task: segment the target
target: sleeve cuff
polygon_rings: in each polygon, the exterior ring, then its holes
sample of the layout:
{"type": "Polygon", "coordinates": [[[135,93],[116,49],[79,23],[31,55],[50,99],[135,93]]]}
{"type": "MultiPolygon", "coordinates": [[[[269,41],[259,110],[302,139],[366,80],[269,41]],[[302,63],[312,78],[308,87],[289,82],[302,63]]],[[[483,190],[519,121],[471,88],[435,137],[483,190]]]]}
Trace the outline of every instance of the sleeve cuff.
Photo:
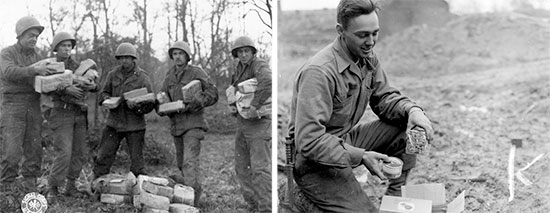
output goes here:
{"type": "Polygon", "coordinates": [[[350,158],[350,163],[352,167],[357,167],[361,162],[363,158],[363,154],[365,151],[364,149],[360,148],[354,147],[350,145],[347,142],[343,144],[345,149],[348,151],[350,158]]]}
{"type": "Polygon", "coordinates": [[[410,115],[414,112],[418,111],[423,112],[422,108],[421,108],[418,106],[412,106],[408,111],[408,115],[410,115]]]}

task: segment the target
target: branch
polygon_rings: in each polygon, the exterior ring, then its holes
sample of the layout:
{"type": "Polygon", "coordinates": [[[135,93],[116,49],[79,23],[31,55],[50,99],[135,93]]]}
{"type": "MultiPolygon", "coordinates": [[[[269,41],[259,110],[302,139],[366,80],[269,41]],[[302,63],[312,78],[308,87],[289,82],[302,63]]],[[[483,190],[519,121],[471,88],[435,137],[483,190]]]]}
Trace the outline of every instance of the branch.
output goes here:
{"type": "Polygon", "coordinates": [[[258,11],[255,9],[250,9],[250,10],[246,12],[243,16],[244,19],[248,13],[252,11],[255,12],[256,12],[256,13],[260,19],[262,23],[268,27],[269,29],[273,29],[272,28],[271,24],[268,24],[262,17],[259,12],[260,11],[258,11]]]}

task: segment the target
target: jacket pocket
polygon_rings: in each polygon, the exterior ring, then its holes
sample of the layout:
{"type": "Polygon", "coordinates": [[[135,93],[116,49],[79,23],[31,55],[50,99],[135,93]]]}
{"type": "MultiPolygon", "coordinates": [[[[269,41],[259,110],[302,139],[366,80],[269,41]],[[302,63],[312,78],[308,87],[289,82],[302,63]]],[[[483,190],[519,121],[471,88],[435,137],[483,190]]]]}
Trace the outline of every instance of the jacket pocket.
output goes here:
{"type": "Polygon", "coordinates": [[[346,123],[350,118],[353,106],[352,107],[352,102],[354,98],[354,96],[352,95],[348,97],[343,99],[341,97],[335,96],[333,99],[333,111],[330,119],[328,123],[329,128],[330,127],[341,127],[345,125],[346,123]]]}

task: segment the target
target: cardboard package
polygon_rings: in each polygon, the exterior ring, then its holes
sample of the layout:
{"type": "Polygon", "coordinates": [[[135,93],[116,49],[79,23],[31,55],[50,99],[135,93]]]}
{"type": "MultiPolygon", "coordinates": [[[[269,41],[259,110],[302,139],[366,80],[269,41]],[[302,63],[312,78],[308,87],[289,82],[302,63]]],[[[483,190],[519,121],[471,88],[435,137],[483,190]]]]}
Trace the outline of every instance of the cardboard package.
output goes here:
{"type": "Polygon", "coordinates": [[[175,203],[179,203],[189,205],[194,205],[194,190],[192,187],[183,185],[181,184],[176,184],[174,187],[172,202],[175,203]]]}
{"type": "Polygon", "coordinates": [[[258,109],[256,110],[243,110],[251,107],[251,103],[254,97],[254,93],[245,93],[237,92],[235,98],[236,96],[237,102],[236,100],[237,109],[238,113],[244,118],[246,119],[255,118],[263,116],[267,116],[271,115],[272,108],[271,103],[271,98],[270,96],[262,106],[258,113],[258,109]]]}
{"type": "Polygon", "coordinates": [[[170,102],[170,98],[168,96],[165,92],[161,92],[156,95],[156,98],[159,104],[162,104],[170,102]]]}
{"type": "Polygon", "coordinates": [[[465,199],[465,192],[460,193],[453,201],[447,204],[446,201],[445,189],[442,183],[432,183],[430,184],[426,184],[410,185],[402,186],[402,197],[407,198],[419,199],[423,200],[427,200],[431,201],[432,212],[443,213],[458,213],[464,211],[465,199]]]}
{"type": "Polygon", "coordinates": [[[185,109],[185,105],[182,100],[178,100],[178,101],[166,103],[159,105],[159,107],[158,114],[162,116],[167,115],[175,112],[182,111],[185,109]]]}
{"type": "Polygon", "coordinates": [[[169,209],[170,213],[198,213],[200,212],[199,209],[195,208],[195,207],[179,203],[172,203],[171,205],[170,203],[169,209]]]}
{"type": "Polygon", "coordinates": [[[34,87],[36,92],[41,93],[46,93],[50,92],[55,91],[60,84],[72,85],[73,79],[72,71],[68,70],[63,73],[46,76],[36,76],[35,78],[34,87]]]}
{"type": "Polygon", "coordinates": [[[113,204],[117,204],[115,205],[126,203],[131,203],[132,201],[132,197],[129,195],[110,194],[101,194],[100,197],[100,202],[104,203],[113,204]]]}
{"type": "Polygon", "coordinates": [[[123,93],[123,96],[124,100],[129,100],[129,99],[141,96],[148,94],[147,88],[143,87],[145,88],[141,88],[133,90],[123,93]]]}
{"type": "Polygon", "coordinates": [[[238,91],[241,93],[253,93],[256,91],[257,87],[257,80],[256,78],[252,78],[238,84],[237,87],[238,91]]]}
{"type": "Polygon", "coordinates": [[[79,67],[75,70],[74,74],[80,76],[85,76],[87,71],[93,68],[97,64],[91,59],[87,59],[85,60],[80,62],[80,63],[79,67]]]}
{"type": "Polygon", "coordinates": [[[381,213],[432,213],[432,201],[428,200],[417,199],[401,197],[389,196],[383,196],[379,211],[381,213]]]}
{"type": "Polygon", "coordinates": [[[127,103],[130,105],[131,104],[136,104],[146,102],[154,102],[156,98],[154,93],[147,93],[147,94],[135,97],[134,97],[127,99],[127,103]]]}
{"type": "Polygon", "coordinates": [[[109,109],[114,109],[118,107],[122,101],[123,100],[119,97],[110,97],[110,98],[103,101],[102,105],[109,109]]]}
{"type": "Polygon", "coordinates": [[[46,65],[46,67],[50,69],[55,71],[55,73],[64,73],[66,69],[65,68],[64,62],[57,62],[57,59],[55,58],[48,58],[41,60],[31,65],[33,67],[34,67],[42,65],[46,65]]]}
{"type": "Polygon", "coordinates": [[[229,86],[226,90],[226,95],[228,103],[228,105],[231,105],[236,103],[236,99],[235,94],[236,96],[236,90],[234,86],[229,86]]]}
{"type": "Polygon", "coordinates": [[[185,103],[189,103],[194,101],[195,100],[195,96],[201,92],[202,92],[202,88],[201,83],[199,80],[192,80],[192,81],[188,83],[188,84],[181,88],[183,100],[181,100],[185,103]]]}

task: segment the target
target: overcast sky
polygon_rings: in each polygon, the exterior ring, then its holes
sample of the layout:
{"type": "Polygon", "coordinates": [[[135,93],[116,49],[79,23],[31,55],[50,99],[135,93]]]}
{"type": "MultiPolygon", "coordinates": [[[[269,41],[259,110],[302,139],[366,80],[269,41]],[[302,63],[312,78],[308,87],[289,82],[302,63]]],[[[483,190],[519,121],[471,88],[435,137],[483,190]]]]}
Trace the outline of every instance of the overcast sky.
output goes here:
{"type": "MultiPolygon", "coordinates": [[[[505,11],[509,11],[513,9],[511,5],[514,0],[446,0],[449,4],[451,12],[458,14],[474,13],[483,12],[505,11]]],[[[339,0],[281,0],[281,10],[312,10],[328,8],[336,8],[338,4],[339,0]]],[[[529,2],[537,8],[543,9],[550,10],[550,0],[520,0],[522,1],[529,2]]],[[[419,1],[417,0],[407,0],[410,1],[419,1]]]]}
{"type": "MultiPolygon", "coordinates": [[[[42,25],[47,27],[39,38],[37,46],[49,46],[52,40],[52,38],[49,21],[49,13],[48,6],[49,0],[0,0],[0,48],[2,48],[16,43],[15,24],[19,18],[29,15],[36,17],[42,25]]],[[[166,17],[159,18],[153,23],[153,17],[156,12],[162,14],[164,2],[168,1],[175,2],[172,0],[148,0],[148,15],[150,31],[154,32],[152,47],[155,51],[158,58],[162,60],[165,56],[168,48],[168,35],[166,27],[167,21],[166,17]]],[[[221,22],[229,24],[233,31],[233,39],[245,33],[256,41],[261,39],[264,43],[269,36],[264,32],[268,30],[260,21],[255,14],[246,16],[244,19],[237,20],[227,17],[221,22]]],[[[133,1],[127,0],[109,0],[112,4],[112,8],[116,8],[116,13],[108,15],[122,22],[115,26],[111,26],[116,33],[124,35],[138,35],[138,26],[123,23],[132,16],[133,10],[130,6],[133,1]]],[[[70,20],[64,20],[64,24],[57,31],[66,31],[71,33],[72,26],[70,20]]],[[[68,8],[72,7],[72,0],[53,0],[56,6],[65,4],[68,8]]],[[[86,33],[86,38],[91,38],[91,24],[84,24],[84,28],[80,33],[86,33]]],[[[208,1],[200,0],[194,2],[199,7],[209,7],[208,1]]],[[[247,8],[238,8],[242,11],[234,11],[240,13],[246,12],[247,8]]],[[[203,32],[205,40],[210,35],[203,32]]],[[[201,25],[207,29],[211,26],[201,25]]],[[[202,23],[208,23],[208,20],[202,23]]]]}

